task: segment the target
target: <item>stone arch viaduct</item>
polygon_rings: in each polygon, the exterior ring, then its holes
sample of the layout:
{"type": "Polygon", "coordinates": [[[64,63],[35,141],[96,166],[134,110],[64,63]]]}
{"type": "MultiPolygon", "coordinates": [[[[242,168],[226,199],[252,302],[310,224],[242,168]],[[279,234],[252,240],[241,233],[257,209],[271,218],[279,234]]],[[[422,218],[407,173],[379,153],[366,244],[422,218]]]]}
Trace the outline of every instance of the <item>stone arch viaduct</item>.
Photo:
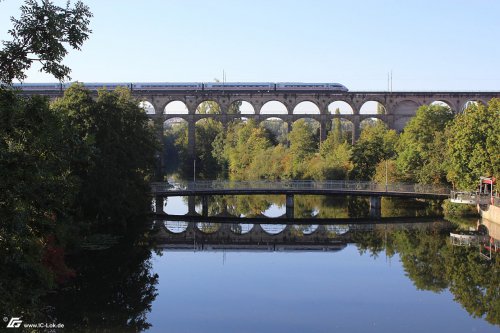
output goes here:
{"type": "MultiPolygon", "coordinates": [[[[480,102],[485,104],[492,98],[500,98],[500,92],[367,92],[359,91],[339,92],[317,91],[231,91],[157,90],[153,91],[133,90],[132,94],[138,101],[150,104],[151,109],[148,113],[149,118],[154,122],[159,137],[163,136],[163,127],[165,122],[171,119],[182,119],[188,123],[188,154],[194,158],[196,150],[195,122],[207,118],[217,120],[226,125],[235,119],[242,118],[253,119],[258,123],[270,118],[278,118],[287,123],[289,129],[293,122],[303,118],[313,119],[319,123],[320,135],[320,142],[326,138],[328,125],[333,119],[340,118],[352,124],[352,137],[353,143],[359,136],[361,124],[365,119],[376,118],[385,123],[390,128],[400,132],[408,121],[415,115],[418,108],[423,105],[438,102],[448,105],[453,112],[459,113],[471,102],[480,102]],[[252,114],[231,114],[231,105],[236,102],[246,102],[254,109],[252,114]],[[217,114],[211,113],[200,114],[196,111],[200,104],[207,101],[215,102],[221,111],[217,114]],[[263,113],[263,107],[270,102],[280,103],[286,111],[273,113],[268,110],[263,113]],[[366,113],[362,110],[364,105],[370,102],[375,102],[382,106],[382,112],[374,112],[366,113]],[[329,106],[339,102],[351,109],[349,113],[336,114],[329,106]],[[182,102],[185,107],[182,112],[165,112],[168,105],[173,102],[182,102]],[[296,112],[296,107],[304,102],[308,103],[309,110],[302,112],[296,112]]],[[[47,95],[53,99],[62,95],[62,91],[54,90],[50,91],[22,92],[27,95],[35,93],[47,95]]],[[[164,164],[161,160],[159,168],[164,164]]]]}
{"type": "Polygon", "coordinates": [[[500,92],[348,92],[302,92],[278,91],[263,92],[223,91],[133,91],[133,95],[140,101],[149,103],[155,110],[149,112],[150,119],[154,121],[161,136],[164,122],[174,118],[185,120],[188,125],[188,153],[194,157],[196,148],[195,124],[200,120],[210,118],[220,121],[224,126],[235,119],[240,118],[254,119],[258,123],[270,118],[278,118],[287,123],[289,129],[293,122],[303,118],[313,119],[319,123],[320,133],[320,142],[327,137],[327,124],[337,117],[352,123],[352,134],[353,142],[359,137],[361,122],[366,119],[375,118],[384,122],[389,128],[401,132],[408,121],[413,117],[420,106],[437,102],[447,105],[455,113],[459,113],[471,102],[480,102],[486,104],[491,98],[500,97],[500,92]],[[250,114],[230,114],[231,105],[237,102],[245,102],[252,106],[254,112],[250,114]],[[197,113],[197,109],[200,104],[207,101],[216,102],[221,112],[217,114],[207,113],[203,114],[197,113]],[[267,102],[280,102],[286,109],[286,113],[261,112],[267,102]],[[383,112],[362,113],[362,107],[369,102],[375,102],[382,106],[383,112]],[[351,109],[350,113],[335,114],[329,107],[339,101],[351,109]],[[184,112],[165,112],[168,105],[173,102],[182,102],[185,106],[184,112]],[[315,110],[307,110],[301,114],[295,112],[297,106],[304,102],[313,105],[315,110]]]}

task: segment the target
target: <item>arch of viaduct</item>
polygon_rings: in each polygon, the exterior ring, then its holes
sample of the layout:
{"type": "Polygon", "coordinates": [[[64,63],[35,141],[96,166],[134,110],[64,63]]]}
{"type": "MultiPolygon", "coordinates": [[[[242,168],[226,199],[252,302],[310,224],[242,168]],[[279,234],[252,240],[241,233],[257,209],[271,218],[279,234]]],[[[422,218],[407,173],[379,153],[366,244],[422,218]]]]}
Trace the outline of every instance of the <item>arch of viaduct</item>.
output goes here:
{"type": "Polygon", "coordinates": [[[325,119],[344,118],[354,121],[355,119],[378,118],[382,120],[393,129],[401,131],[405,125],[404,121],[414,116],[418,107],[435,102],[441,102],[447,104],[453,112],[457,113],[464,109],[467,104],[472,101],[486,104],[491,98],[500,97],[500,92],[367,92],[325,93],[307,92],[283,93],[273,92],[246,93],[236,91],[228,92],[186,91],[182,92],[166,91],[147,92],[139,91],[133,91],[134,97],[141,101],[150,103],[155,108],[155,113],[149,115],[153,119],[159,119],[166,120],[172,118],[182,118],[188,122],[214,116],[224,123],[228,122],[235,118],[241,118],[240,114],[235,115],[228,112],[231,105],[236,102],[248,102],[253,108],[256,113],[242,115],[246,118],[253,118],[257,120],[263,120],[273,116],[286,120],[290,118],[294,121],[301,118],[311,118],[319,120],[325,119]],[[223,114],[196,114],[198,105],[207,101],[215,101],[220,107],[223,114]],[[288,109],[286,114],[261,113],[262,108],[266,103],[275,101],[281,103],[288,109]],[[385,109],[385,114],[360,114],[361,107],[367,102],[379,102],[385,109]],[[293,114],[294,107],[303,102],[311,102],[320,110],[319,114],[293,114]],[[328,106],[334,102],[344,102],[353,110],[352,114],[344,114],[338,115],[330,113],[328,106]],[[188,111],[187,113],[175,113],[165,114],[164,111],[168,104],[177,101],[184,103],[188,111]]]}

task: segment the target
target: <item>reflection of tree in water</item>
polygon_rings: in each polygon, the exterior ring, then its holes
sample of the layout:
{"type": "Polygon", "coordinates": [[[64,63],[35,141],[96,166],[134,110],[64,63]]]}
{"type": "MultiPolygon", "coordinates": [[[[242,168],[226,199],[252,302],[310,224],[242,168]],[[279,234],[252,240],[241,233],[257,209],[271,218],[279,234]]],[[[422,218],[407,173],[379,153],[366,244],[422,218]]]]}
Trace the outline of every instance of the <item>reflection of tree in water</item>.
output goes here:
{"type": "Polygon", "coordinates": [[[449,233],[440,234],[436,231],[415,230],[410,232],[396,232],[394,235],[394,242],[396,248],[400,254],[400,258],[407,273],[418,289],[439,292],[447,287],[447,283],[445,273],[444,260],[434,260],[443,256],[446,249],[446,244],[445,239],[449,233]]]}
{"type": "Polygon", "coordinates": [[[311,225],[293,225],[293,227],[291,229],[291,234],[295,236],[302,237],[300,236],[308,235],[312,234],[318,229],[319,225],[315,225],[309,224],[311,225]]]}
{"type": "Polygon", "coordinates": [[[234,216],[241,216],[254,217],[260,215],[267,210],[274,204],[279,207],[283,207],[285,203],[285,196],[273,195],[238,195],[236,196],[225,196],[224,199],[226,201],[228,209],[228,213],[234,216]]]}
{"type": "Polygon", "coordinates": [[[143,331],[151,326],[146,319],[147,314],[151,309],[151,305],[156,296],[156,285],[158,281],[158,275],[151,272],[151,252],[148,246],[144,245],[145,240],[135,237],[122,239],[119,244],[106,250],[96,251],[85,251],[70,257],[69,263],[75,270],[77,274],[75,279],[67,284],[56,293],[46,298],[47,303],[54,309],[48,314],[57,322],[64,323],[66,328],[78,332],[101,331],[143,331]]]}
{"type": "Polygon", "coordinates": [[[363,197],[349,197],[349,199],[347,203],[348,209],[348,213],[349,217],[354,218],[363,217],[367,217],[369,214],[369,198],[363,197]]]}
{"type": "Polygon", "coordinates": [[[456,300],[472,315],[476,317],[481,317],[485,316],[486,320],[493,324],[500,325],[500,257],[497,255],[493,261],[486,261],[479,256],[477,249],[462,247],[456,247],[451,250],[452,254],[447,259],[447,269],[446,273],[449,278],[449,289],[454,295],[456,300]]]}
{"type": "Polygon", "coordinates": [[[320,218],[348,218],[348,209],[347,204],[348,198],[344,197],[319,196],[320,200],[318,216],[320,218]]]}
{"type": "MultiPolygon", "coordinates": [[[[41,263],[41,253],[43,249],[41,242],[37,242],[31,238],[27,237],[19,243],[19,239],[12,242],[11,247],[1,248],[0,253],[0,315],[7,317],[22,317],[26,319],[33,320],[41,317],[41,312],[42,306],[39,300],[40,296],[45,294],[54,284],[53,278],[50,271],[41,263]]],[[[6,235],[2,232],[0,238],[6,235]]]]}
{"type": "Polygon", "coordinates": [[[231,229],[233,233],[240,235],[245,234],[249,232],[253,229],[254,225],[252,224],[246,224],[236,223],[231,225],[231,229]]]}
{"type": "MultiPolygon", "coordinates": [[[[294,198],[294,213],[296,218],[305,218],[314,216],[320,218],[344,218],[349,217],[348,212],[348,203],[356,199],[353,198],[336,197],[317,195],[296,195],[294,198]]],[[[228,208],[228,213],[235,216],[239,216],[243,215],[248,217],[257,216],[270,208],[273,204],[282,208],[285,204],[285,195],[250,195],[242,196],[225,196],[228,208]]],[[[351,209],[356,209],[356,205],[351,205],[351,209]]],[[[366,208],[366,214],[368,214],[368,208],[366,208]]]]}
{"type": "Polygon", "coordinates": [[[319,211],[322,204],[321,197],[315,196],[296,195],[294,198],[294,214],[296,218],[307,218],[315,216],[319,211]]]}
{"type": "Polygon", "coordinates": [[[65,257],[61,247],[41,244],[33,241],[33,237],[24,241],[16,240],[17,244],[25,247],[16,252],[14,248],[10,249],[0,248],[0,313],[6,317],[21,317],[24,322],[46,322],[63,323],[70,332],[107,331],[139,331],[147,329],[150,325],[145,318],[156,295],[157,275],[151,272],[151,246],[145,221],[141,220],[128,224],[128,232],[121,237],[117,234],[92,238],[103,240],[101,244],[91,244],[88,248],[107,248],[103,250],[82,250],[65,257]],[[50,258],[45,252],[50,252],[50,258]],[[46,250],[42,252],[43,245],[46,250]]]}
{"type": "Polygon", "coordinates": [[[375,257],[385,249],[388,256],[398,253],[407,275],[418,289],[440,292],[448,288],[453,295],[455,300],[463,306],[469,314],[475,317],[483,317],[489,322],[496,325],[500,325],[500,256],[496,255],[491,261],[481,258],[478,247],[458,247],[452,246],[449,240],[449,229],[439,230],[435,228],[424,230],[413,229],[391,230],[391,227],[378,226],[371,232],[360,232],[352,234],[360,252],[368,252],[375,257]]]}
{"type": "MultiPolygon", "coordinates": [[[[294,195],[294,214],[296,218],[308,218],[312,217],[321,218],[363,218],[369,216],[369,197],[342,196],[307,195],[294,195]]],[[[222,213],[227,213],[234,216],[241,216],[252,217],[259,216],[273,205],[280,207],[284,207],[285,203],[285,195],[239,195],[235,196],[212,196],[208,198],[209,209],[208,212],[209,216],[215,216],[222,213]]],[[[441,210],[439,202],[430,200],[425,201],[402,198],[382,198],[381,215],[385,217],[435,216],[440,214],[441,210]]],[[[199,206],[201,203],[201,197],[196,199],[199,206]]]]}
{"type": "Polygon", "coordinates": [[[206,233],[213,233],[219,230],[221,226],[221,224],[219,223],[201,222],[197,223],[196,222],[196,226],[201,232],[206,233]]]}
{"type": "Polygon", "coordinates": [[[327,225],[325,226],[327,233],[327,237],[330,238],[335,238],[344,234],[348,232],[350,229],[348,225],[327,225]]]}
{"type": "Polygon", "coordinates": [[[425,200],[405,198],[389,197],[382,197],[381,214],[384,217],[397,217],[440,216],[442,213],[441,204],[441,200],[425,200]]]}
{"type": "MultiPolygon", "coordinates": [[[[224,196],[207,196],[206,199],[208,206],[208,215],[211,216],[216,216],[222,214],[226,212],[227,208],[226,202],[224,196]]],[[[195,205],[201,209],[203,200],[201,196],[197,196],[196,198],[195,196],[195,205]]],[[[185,201],[187,201],[187,198],[185,198],[185,201]]],[[[198,212],[201,213],[201,211],[198,212]]]]}
{"type": "Polygon", "coordinates": [[[358,250],[360,254],[369,253],[373,257],[377,257],[385,249],[387,244],[386,239],[384,236],[384,230],[379,230],[376,227],[373,231],[359,230],[350,230],[350,236],[352,241],[356,243],[358,250]]]}

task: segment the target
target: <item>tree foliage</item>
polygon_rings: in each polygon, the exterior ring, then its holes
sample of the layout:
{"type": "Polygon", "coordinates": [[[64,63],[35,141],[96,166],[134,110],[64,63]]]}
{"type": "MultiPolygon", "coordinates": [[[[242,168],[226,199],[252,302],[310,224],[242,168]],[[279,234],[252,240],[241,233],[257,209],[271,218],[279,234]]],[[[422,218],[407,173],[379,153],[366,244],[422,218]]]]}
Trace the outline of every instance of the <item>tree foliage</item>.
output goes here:
{"type": "Polygon", "coordinates": [[[304,162],[312,157],[317,150],[318,147],[316,138],[311,125],[303,119],[301,119],[293,123],[292,128],[289,134],[290,150],[293,168],[293,177],[301,177],[306,171],[306,165],[304,162]]]}
{"type": "Polygon", "coordinates": [[[226,145],[226,156],[228,161],[230,177],[237,179],[256,179],[260,178],[262,170],[256,173],[254,173],[256,165],[260,164],[263,154],[271,145],[267,131],[262,127],[258,126],[255,122],[250,120],[245,123],[238,123],[231,127],[232,131],[228,131],[226,145]]]}
{"type": "Polygon", "coordinates": [[[196,124],[196,162],[197,174],[202,178],[211,179],[215,178],[221,169],[218,164],[216,156],[213,153],[213,145],[217,138],[223,131],[223,125],[219,121],[208,118],[200,120],[196,124]]]}
{"type": "Polygon", "coordinates": [[[68,125],[78,139],[70,147],[72,172],[82,181],[77,202],[78,215],[93,222],[106,223],[112,222],[120,224],[122,219],[138,211],[143,211],[147,205],[147,181],[151,175],[154,167],[157,144],[152,128],[148,124],[148,119],[144,111],[132,97],[127,89],[118,89],[113,92],[103,90],[99,92],[96,100],[92,99],[90,92],[81,85],[75,84],[65,91],[64,96],[53,103],[54,110],[67,117],[68,125]]]}
{"type": "Polygon", "coordinates": [[[9,31],[12,41],[3,41],[3,48],[0,52],[0,82],[10,84],[15,79],[22,81],[27,77],[25,73],[35,61],[41,64],[41,71],[51,74],[59,80],[69,79],[70,68],[62,64],[62,60],[68,54],[67,47],[79,50],[91,32],[88,26],[92,15],[88,7],[78,0],[72,8],[69,1],[64,8],[56,6],[49,0],[44,0],[40,2],[36,0],[26,0],[21,9],[21,15],[19,19],[11,18],[14,27],[9,31]]]}
{"type": "Polygon", "coordinates": [[[396,161],[400,174],[403,175],[403,180],[408,182],[429,183],[440,183],[445,182],[446,170],[446,165],[443,160],[446,144],[444,134],[445,128],[453,119],[454,115],[449,107],[437,105],[427,105],[419,108],[415,116],[406,125],[397,145],[398,156],[396,161]]]}
{"type": "Polygon", "coordinates": [[[63,249],[53,241],[54,235],[60,231],[60,226],[70,224],[72,219],[68,208],[74,200],[76,180],[71,173],[66,143],[72,139],[69,132],[64,131],[61,117],[49,108],[47,99],[41,97],[21,98],[14,92],[0,89],[0,266],[0,292],[3,296],[0,302],[0,310],[18,311],[48,288],[52,287],[56,280],[65,278],[69,272],[61,257],[64,253],[63,249]],[[6,308],[5,302],[11,306],[6,308]]]}
{"type": "Polygon", "coordinates": [[[412,281],[417,289],[439,293],[447,289],[453,294],[454,298],[471,316],[484,319],[494,325],[500,325],[500,256],[496,256],[489,261],[481,257],[476,246],[468,247],[454,246],[449,243],[449,228],[442,230],[431,228],[426,230],[418,229],[412,230],[401,229],[382,233],[370,232],[368,237],[357,238],[358,248],[369,250],[373,256],[384,250],[388,253],[398,253],[406,274],[412,281]],[[380,246],[383,241],[384,246],[380,246]]]}
{"type": "Polygon", "coordinates": [[[450,126],[447,135],[447,143],[449,162],[448,178],[455,184],[457,188],[473,190],[477,185],[480,176],[499,176],[500,172],[500,156],[499,152],[500,132],[500,99],[492,99],[487,106],[479,103],[473,103],[466,108],[462,114],[458,115],[450,126]]]}
{"type": "Polygon", "coordinates": [[[363,180],[370,180],[375,173],[377,164],[381,161],[390,159],[394,157],[396,152],[395,146],[398,139],[397,133],[393,130],[389,130],[385,124],[381,122],[376,122],[375,124],[364,127],[362,131],[359,139],[353,147],[351,159],[354,166],[350,176],[354,179],[363,180]]]}
{"type": "MultiPolygon", "coordinates": [[[[449,108],[438,105],[423,106],[417,110],[416,116],[410,120],[401,135],[390,129],[382,121],[364,121],[360,137],[354,145],[349,144],[350,128],[343,119],[335,119],[325,141],[319,145],[317,131],[308,120],[298,120],[285,138],[283,122],[267,120],[258,125],[253,121],[234,120],[225,130],[210,125],[210,121],[197,124],[197,134],[198,168],[204,169],[197,174],[207,177],[215,173],[206,170],[226,170],[230,178],[241,179],[342,179],[373,180],[385,184],[387,164],[387,179],[389,183],[404,182],[431,184],[443,184],[451,180],[460,187],[473,186],[481,175],[498,175],[500,154],[496,151],[499,140],[499,100],[492,100],[487,107],[472,104],[464,114],[456,117],[449,108]]],[[[215,102],[204,102],[199,109],[199,113],[221,112],[215,102]]],[[[187,152],[187,133],[177,139],[180,151],[187,152]]],[[[383,111],[379,104],[379,112],[383,111]]]]}

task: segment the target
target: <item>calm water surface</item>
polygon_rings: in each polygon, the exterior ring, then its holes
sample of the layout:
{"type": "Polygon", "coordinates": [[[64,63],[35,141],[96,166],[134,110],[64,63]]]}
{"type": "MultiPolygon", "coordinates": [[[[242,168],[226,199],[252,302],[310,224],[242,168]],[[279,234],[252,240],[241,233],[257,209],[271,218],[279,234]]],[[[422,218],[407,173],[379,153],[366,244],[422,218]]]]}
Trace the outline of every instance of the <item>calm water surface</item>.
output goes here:
{"type": "Polygon", "coordinates": [[[285,215],[284,196],[213,197],[209,200],[169,198],[163,211],[177,216],[162,217],[153,221],[137,221],[137,230],[118,238],[99,233],[85,241],[83,250],[69,254],[66,261],[72,276],[49,292],[37,289],[39,278],[29,266],[13,280],[7,273],[0,276],[0,291],[9,288],[15,296],[0,302],[5,328],[10,318],[20,317],[23,323],[63,323],[65,328],[54,332],[326,332],[500,332],[500,257],[493,255],[490,261],[480,253],[480,246],[455,246],[449,233],[472,229],[492,230],[494,225],[453,223],[437,218],[419,218],[435,214],[439,209],[433,202],[382,200],[382,220],[367,223],[368,202],[363,198],[296,197],[294,212],[296,219],[286,224],[279,217],[285,215]],[[207,215],[189,219],[182,215],[193,211],[207,215]],[[321,224],[318,218],[342,219],[343,223],[333,220],[321,224]],[[397,218],[393,216],[410,216],[414,218],[397,218]]]}
{"type": "MultiPolygon", "coordinates": [[[[437,219],[433,222],[415,224],[318,226],[288,227],[272,237],[266,228],[248,224],[242,228],[231,229],[221,224],[156,221],[161,231],[159,250],[152,258],[152,271],[158,275],[157,294],[147,319],[151,325],[149,332],[500,332],[499,303],[498,262],[481,260],[477,249],[451,246],[448,233],[457,227],[437,219]],[[238,229],[240,234],[228,231],[238,229]]],[[[251,198],[238,209],[227,200],[223,205],[236,216],[264,215],[271,217],[280,216],[285,212],[280,198],[269,199],[265,204],[255,198],[251,198]]],[[[340,217],[349,216],[345,203],[324,208],[324,199],[312,200],[296,209],[295,214],[313,216],[334,212],[340,217]]],[[[186,214],[188,210],[185,198],[169,198],[164,211],[171,214],[186,214]]],[[[410,204],[406,214],[416,216],[430,209],[425,205],[416,208],[410,204]]],[[[210,216],[221,213],[220,202],[210,202],[210,216]]],[[[390,203],[392,210],[403,211],[399,204],[390,203]]],[[[201,206],[197,201],[195,210],[201,213],[201,206]]],[[[391,216],[387,209],[385,214],[391,216]]]]}
{"type": "Polygon", "coordinates": [[[217,252],[163,251],[161,256],[153,256],[154,271],[159,274],[158,297],[153,303],[148,319],[152,325],[150,332],[378,332],[498,332],[499,328],[489,324],[483,319],[474,319],[454,300],[454,296],[447,290],[440,292],[418,290],[405,271],[398,256],[386,257],[385,252],[376,257],[360,253],[355,245],[350,245],[338,252],[217,252]]]}

